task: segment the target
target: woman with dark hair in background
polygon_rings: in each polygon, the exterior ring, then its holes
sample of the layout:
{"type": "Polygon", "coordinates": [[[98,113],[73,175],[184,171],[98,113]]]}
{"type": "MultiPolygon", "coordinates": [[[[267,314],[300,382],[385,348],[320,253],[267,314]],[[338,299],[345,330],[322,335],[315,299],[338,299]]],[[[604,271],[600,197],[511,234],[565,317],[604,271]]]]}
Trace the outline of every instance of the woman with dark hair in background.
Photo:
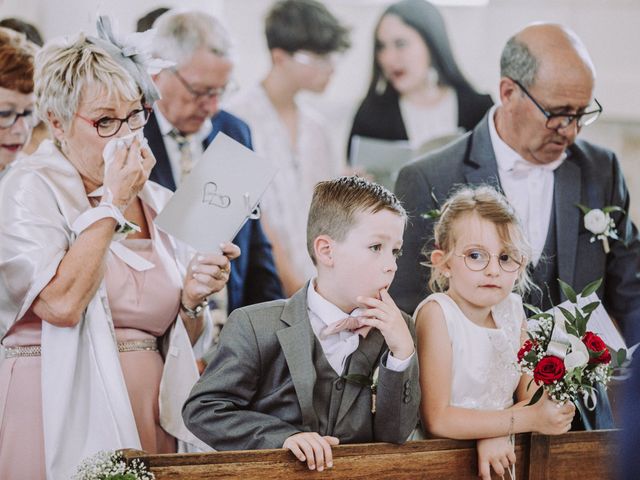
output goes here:
{"type": "Polygon", "coordinates": [[[489,95],[478,94],[461,72],[453,56],[442,15],[435,6],[424,0],[403,0],[387,7],[375,29],[375,48],[372,79],[366,96],[356,113],[349,139],[349,149],[354,135],[387,140],[408,140],[414,149],[418,149],[427,142],[438,137],[449,136],[459,131],[472,129],[493,104],[489,95]]]}

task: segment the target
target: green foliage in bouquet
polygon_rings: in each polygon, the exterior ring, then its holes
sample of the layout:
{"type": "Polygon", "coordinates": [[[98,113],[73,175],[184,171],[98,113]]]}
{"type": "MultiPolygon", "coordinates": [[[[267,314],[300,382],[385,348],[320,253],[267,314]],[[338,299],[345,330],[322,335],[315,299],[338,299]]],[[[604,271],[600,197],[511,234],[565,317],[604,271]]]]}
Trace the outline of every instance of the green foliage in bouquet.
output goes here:
{"type": "Polygon", "coordinates": [[[538,326],[527,333],[529,337],[518,353],[518,363],[522,371],[533,377],[528,387],[534,382],[539,386],[528,405],[535,404],[546,390],[551,398],[559,403],[576,400],[579,394],[595,406],[596,383],[600,383],[606,386],[614,373],[627,366],[627,353],[624,348],[613,352],[599,336],[587,329],[590,316],[601,303],[597,301],[580,306],[578,298],[585,298],[596,292],[602,283],[600,279],[589,284],[578,294],[565,282],[558,280],[563,293],[573,305],[570,309],[559,306],[554,309],[555,313],[544,312],[532,305],[525,305],[533,314],[530,318],[537,321],[538,326]]]}

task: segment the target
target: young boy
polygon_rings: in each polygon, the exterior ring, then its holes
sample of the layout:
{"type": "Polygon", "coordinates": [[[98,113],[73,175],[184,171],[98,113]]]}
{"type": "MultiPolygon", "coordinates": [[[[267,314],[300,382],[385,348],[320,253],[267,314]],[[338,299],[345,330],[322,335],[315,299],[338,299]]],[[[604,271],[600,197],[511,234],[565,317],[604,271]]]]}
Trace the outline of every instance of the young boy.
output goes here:
{"type": "Polygon", "coordinates": [[[241,92],[225,104],[225,109],[247,122],[251,129],[254,151],[278,167],[278,174],[261,200],[261,221],[272,244],[275,263],[287,297],[299,290],[316,271],[305,250],[307,214],[316,182],[337,178],[344,172],[344,166],[336,154],[326,120],[306,103],[297,101],[300,92],[322,94],[334,73],[334,55],[347,49],[350,43],[347,29],[340,22],[321,2],[314,0],[280,0],[271,7],[265,20],[265,32],[272,67],[260,83],[241,92]]]}
{"type": "Polygon", "coordinates": [[[183,408],[183,417],[188,428],[203,441],[218,450],[288,448],[311,469],[321,470],[332,465],[331,446],[340,443],[358,443],[376,441],[403,443],[416,425],[420,399],[417,362],[410,318],[400,312],[387,292],[396,272],[396,258],[400,255],[406,214],[396,197],[385,188],[357,177],[343,177],[336,180],[319,183],[315,189],[309,214],[307,248],[317,268],[317,276],[290,298],[241,308],[233,312],[222,332],[217,350],[183,408]],[[376,397],[360,378],[371,378],[378,368],[376,397]]]}

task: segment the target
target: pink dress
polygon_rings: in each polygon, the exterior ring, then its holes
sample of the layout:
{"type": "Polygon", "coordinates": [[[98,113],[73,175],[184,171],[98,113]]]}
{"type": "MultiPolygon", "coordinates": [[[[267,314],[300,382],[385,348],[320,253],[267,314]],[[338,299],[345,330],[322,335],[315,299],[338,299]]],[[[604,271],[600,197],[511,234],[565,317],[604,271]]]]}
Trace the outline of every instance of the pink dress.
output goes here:
{"type": "MultiPolygon", "coordinates": [[[[154,228],[152,219],[153,213],[144,208],[152,238],[124,240],[125,245],[154,264],[154,268],[141,273],[132,269],[115,255],[108,253],[105,278],[111,313],[118,341],[153,339],[162,336],[176,319],[179,308],[182,284],[174,259],[164,252],[171,252],[168,238],[154,228]]],[[[5,358],[0,364],[0,479],[45,479],[40,371],[40,356],[5,358]]],[[[159,388],[163,367],[163,359],[158,351],[133,351],[119,353],[120,361],[142,447],[148,453],[172,453],[176,451],[176,440],[162,429],[159,423],[159,388]]],[[[41,320],[30,311],[10,329],[2,343],[5,347],[40,345],[41,320]]]]}

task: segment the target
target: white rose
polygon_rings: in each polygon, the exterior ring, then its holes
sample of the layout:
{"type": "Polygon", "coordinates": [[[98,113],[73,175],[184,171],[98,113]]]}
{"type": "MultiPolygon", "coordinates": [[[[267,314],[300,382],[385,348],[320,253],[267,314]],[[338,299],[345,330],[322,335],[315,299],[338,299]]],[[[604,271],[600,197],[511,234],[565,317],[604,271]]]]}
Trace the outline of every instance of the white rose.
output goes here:
{"type": "Polygon", "coordinates": [[[584,222],[585,228],[596,235],[603,234],[607,229],[609,225],[609,215],[605,213],[599,209],[591,209],[584,217],[584,222]]]}

